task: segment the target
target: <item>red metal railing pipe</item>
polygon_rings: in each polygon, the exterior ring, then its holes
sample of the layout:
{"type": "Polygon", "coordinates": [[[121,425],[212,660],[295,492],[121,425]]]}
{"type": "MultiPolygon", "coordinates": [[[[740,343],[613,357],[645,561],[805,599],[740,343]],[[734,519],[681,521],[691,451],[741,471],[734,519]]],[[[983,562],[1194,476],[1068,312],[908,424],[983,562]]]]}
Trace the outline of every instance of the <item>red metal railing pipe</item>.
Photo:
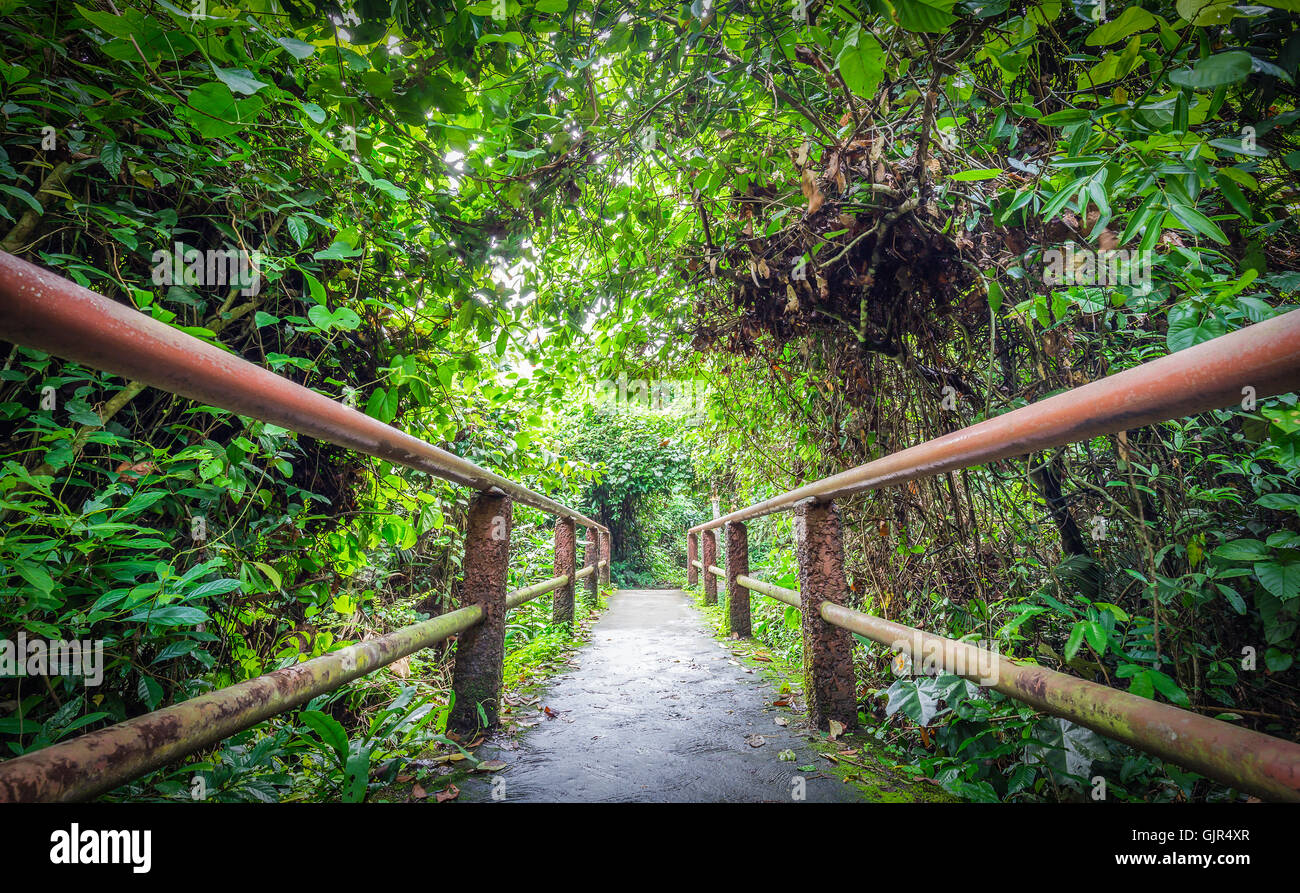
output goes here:
{"type": "Polygon", "coordinates": [[[692,533],[773,513],[810,498],[820,502],[998,460],[1042,450],[1240,403],[1245,388],[1252,388],[1255,400],[1300,389],[1300,310],[1295,310],[1237,331],[895,453],[690,528],[692,533]]]}
{"type": "Polygon", "coordinates": [[[0,339],[23,345],[246,416],[266,421],[325,441],[479,490],[499,489],[514,500],[607,532],[604,526],[555,501],[354,409],[50,272],[0,250],[0,339]]]}

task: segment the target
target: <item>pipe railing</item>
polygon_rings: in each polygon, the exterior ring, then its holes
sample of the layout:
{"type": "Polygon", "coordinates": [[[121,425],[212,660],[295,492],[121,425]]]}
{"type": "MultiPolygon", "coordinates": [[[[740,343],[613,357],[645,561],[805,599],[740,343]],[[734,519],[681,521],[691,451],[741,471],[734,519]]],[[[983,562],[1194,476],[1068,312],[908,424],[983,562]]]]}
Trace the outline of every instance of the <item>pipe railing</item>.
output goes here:
{"type": "Polygon", "coordinates": [[[484,711],[493,726],[500,694],[505,612],[546,592],[555,592],[553,614],[556,623],[573,620],[573,583],[589,577],[588,597],[596,596],[598,582],[609,585],[609,528],[543,495],[316,392],[0,250],[0,339],[6,340],[398,464],[478,490],[471,502],[465,549],[462,609],[0,763],[0,801],[73,800],[96,796],[453,635],[464,634],[457,647],[452,725],[463,725],[484,711]],[[507,594],[504,587],[513,501],[556,514],[555,578],[507,594]],[[587,527],[586,566],[575,573],[575,523],[587,527]]]}
{"type": "Polygon", "coordinates": [[[245,416],[260,420],[481,491],[496,489],[514,500],[609,534],[607,527],[543,495],[319,393],[6,252],[0,251],[0,338],[245,416]]]}
{"type": "MultiPolygon", "coordinates": [[[[0,763],[0,802],[75,801],[93,798],[328,692],[483,622],[483,609],[475,604],[320,656],[0,763]]],[[[514,608],[567,584],[570,578],[565,574],[507,593],[506,609],[514,608]]],[[[591,566],[574,577],[587,577],[597,569],[591,566]]]]}
{"type": "Polygon", "coordinates": [[[784,588],[744,575],[738,575],[736,579],[740,585],[750,590],[762,594],[796,608],[801,607],[801,601],[797,590],[784,588]]]}
{"type": "Polygon", "coordinates": [[[74,801],[92,798],[209,746],[411,654],[479,624],[483,618],[483,608],[474,605],[197,697],[0,763],[0,802],[74,801]]]}
{"type": "Polygon", "coordinates": [[[1241,403],[1244,388],[1252,388],[1255,400],[1300,389],[1300,310],[1296,310],[1118,373],[790,491],[689,528],[691,534],[787,509],[806,499],[824,503],[846,496],[1073,443],[1241,403]]]}
{"type": "Polygon", "coordinates": [[[971,645],[873,617],[844,606],[843,538],[835,499],[1240,403],[1247,396],[1259,399],[1300,389],[1300,311],[1293,311],[901,451],[689,528],[687,565],[706,570],[695,557],[702,534],[706,556],[717,550],[713,530],[725,526],[730,543],[725,575],[732,600],[731,617],[742,617],[748,635],[748,590],[757,591],[801,609],[810,720],[825,729],[832,718],[851,728],[858,723],[850,632],[929,662],[932,669],[972,678],[971,666],[980,668],[976,680],[1001,693],[1236,788],[1268,799],[1300,801],[1300,748],[1298,744],[1032,664],[1023,665],[971,645]],[[793,508],[801,586],[797,593],[749,577],[745,521],[793,508]]]}
{"type": "Polygon", "coordinates": [[[1258,796],[1275,800],[1300,801],[1300,745],[1034,664],[1020,664],[992,651],[879,618],[830,602],[822,602],[819,615],[829,623],[907,654],[914,668],[929,660],[936,668],[953,668],[958,675],[1053,715],[1066,717],[1103,735],[1258,796]]]}

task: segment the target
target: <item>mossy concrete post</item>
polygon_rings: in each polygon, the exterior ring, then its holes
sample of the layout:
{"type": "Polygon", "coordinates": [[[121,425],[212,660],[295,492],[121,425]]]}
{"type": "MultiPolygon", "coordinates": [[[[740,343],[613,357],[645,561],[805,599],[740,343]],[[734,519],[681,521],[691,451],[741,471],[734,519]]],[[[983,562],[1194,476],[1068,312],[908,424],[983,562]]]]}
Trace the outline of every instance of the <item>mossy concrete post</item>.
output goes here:
{"type": "Polygon", "coordinates": [[[587,576],[585,580],[586,601],[590,604],[595,606],[598,602],[598,548],[596,540],[596,530],[592,527],[587,527],[584,550],[584,568],[588,567],[592,568],[592,573],[587,576]]]}
{"type": "Polygon", "coordinates": [[[688,532],[688,542],[687,546],[688,558],[688,585],[695,586],[698,582],[698,570],[694,563],[699,560],[698,538],[698,534],[688,532]]]}
{"type": "Polygon", "coordinates": [[[850,632],[825,621],[820,614],[821,603],[843,604],[847,590],[844,568],[844,555],[841,517],[837,505],[806,500],[794,506],[795,541],[799,568],[805,686],[809,720],[814,727],[827,730],[831,720],[837,720],[847,728],[858,726],[852,648],[853,641],[850,632]]]}
{"type": "Polygon", "coordinates": [[[576,544],[575,521],[571,518],[560,517],[556,521],[554,541],[553,577],[568,576],[567,584],[553,591],[553,622],[571,624],[574,618],[574,604],[575,582],[573,578],[576,570],[576,544]]]}
{"type": "Polygon", "coordinates": [[[470,502],[463,560],[464,581],[461,592],[461,606],[477,605],[483,609],[483,621],[459,635],[455,652],[453,676],[454,705],[447,722],[451,729],[461,732],[496,727],[503,677],[506,588],[512,515],[512,500],[495,489],[474,494],[470,502]]]}
{"type": "Polygon", "coordinates": [[[718,595],[717,576],[709,569],[717,563],[717,538],[715,530],[709,529],[701,533],[703,544],[702,552],[703,556],[701,561],[702,567],[700,571],[703,580],[706,603],[712,605],[718,603],[718,595]]]}
{"type": "Polygon", "coordinates": [[[611,574],[610,557],[611,553],[610,534],[604,531],[598,531],[598,537],[600,561],[604,563],[604,567],[600,569],[601,585],[606,587],[610,586],[611,574]]]}
{"type": "Polygon", "coordinates": [[[751,638],[751,617],[749,591],[737,582],[738,576],[749,575],[747,531],[746,524],[739,522],[731,522],[726,525],[726,558],[727,590],[730,631],[734,637],[751,638]]]}

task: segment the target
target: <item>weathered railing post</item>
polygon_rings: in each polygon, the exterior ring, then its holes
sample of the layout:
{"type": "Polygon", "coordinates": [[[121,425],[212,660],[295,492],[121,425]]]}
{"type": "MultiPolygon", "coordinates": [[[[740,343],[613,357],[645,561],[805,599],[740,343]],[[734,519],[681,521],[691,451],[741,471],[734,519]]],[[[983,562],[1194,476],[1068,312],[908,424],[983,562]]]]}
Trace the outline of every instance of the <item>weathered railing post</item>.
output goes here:
{"type": "Polygon", "coordinates": [[[462,732],[472,732],[481,727],[491,728],[497,725],[503,675],[506,588],[513,502],[498,489],[473,495],[469,508],[463,564],[462,606],[479,605],[484,613],[482,622],[459,635],[455,653],[453,679],[454,705],[448,719],[449,728],[462,732]]]}
{"type": "Polygon", "coordinates": [[[718,594],[717,577],[710,571],[710,567],[716,565],[717,559],[717,538],[715,530],[710,529],[702,532],[703,546],[702,550],[703,556],[701,561],[702,567],[700,571],[703,580],[706,604],[717,604],[718,594]]]}
{"type": "Polygon", "coordinates": [[[553,623],[572,623],[574,616],[574,598],[575,588],[573,576],[576,569],[576,546],[575,523],[572,518],[560,517],[556,520],[554,539],[553,577],[566,576],[570,577],[566,584],[553,592],[553,623]]]}
{"type": "Polygon", "coordinates": [[[694,564],[698,559],[699,550],[698,547],[698,534],[694,533],[688,532],[688,542],[687,546],[688,560],[688,585],[695,586],[698,582],[698,570],[694,564]]]}
{"type": "Polygon", "coordinates": [[[603,567],[600,571],[601,585],[606,587],[610,586],[611,572],[610,559],[611,551],[610,534],[605,531],[598,531],[599,555],[600,561],[604,563],[603,567]]]}
{"type": "Polygon", "coordinates": [[[799,567],[804,663],[805,689],[810,723],[816,728],[827,729],[831,720],[837,720],[849,729],[858,726],[851,633],[828,623],[819,615],[822,602],[842,604],[847,590],[844,568],[844,556],[841,517],[835,503],[815,503],[810,498],[794,505],[795,540],[799,567]]]}
{"type": "Polygon", "coordinates": [[[749,591],[737,583],[737,576],[749,575],[747,529],[743,522],[729,522],[726,526],[726,558],[727,590],[730,630],[733,636],[747,638],[751,637],[751,621],[749,591]]]}
{"type": "Polygon", "coordinates": [[[586,599],[589,604],[598,605],[598,549],[596,539],[596,529],[592,527],[587,527],[584,550],[584,567],[592,567],[592,572],[585,580],[586,599]]]}

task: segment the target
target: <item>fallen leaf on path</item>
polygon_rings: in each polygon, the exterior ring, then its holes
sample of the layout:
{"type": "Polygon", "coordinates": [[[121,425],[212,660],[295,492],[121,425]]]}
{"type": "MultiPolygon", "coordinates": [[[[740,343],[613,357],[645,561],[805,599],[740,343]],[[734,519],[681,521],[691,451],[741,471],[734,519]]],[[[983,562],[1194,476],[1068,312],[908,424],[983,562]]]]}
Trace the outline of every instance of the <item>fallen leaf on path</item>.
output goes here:
{"type": "Polygon", "coordinates": [[[395,779],[397,783],[407,783],[414,780],[415,776],[408,774],[399,774],[395,779]]]}
{"type": "Polygon", "coordinates": [[[775,721],[776,725],[784,727],[788,725],[788,719],[784,717],[776,717],[774,721],[775,721]]]}
{"type": "Polygon", "coordinates": [[[412,788],[412,796],[417,799],[426,799],[428,796],[428,792],[418,783],[412,788]]]}
{"type": "Polygon", "coordinates": [[[789,699],[779,699],[773,702],[773,706],[780,707],[784,707],[789,706],[789,699]]]}
{"type": "Polygon", "coordinates": [[[504,769],[507,765],[504,761],[498,760],[488,760],[479,763],[474,771],[487,772],[495,772],[504,769]]]}
{"type": "Polygon", "coordinates": [[[778,755],[779,760],[792,762],[796,760],[796,753],[792,750],[788,749],[780,752],[778,755]]]}
{"type": "Polygon", "coordinates": [[[436,802],[440,803],[456,799],[459,795],[460,791],[458,787],[454,785],[447,785],[449,786],[445,789],[436,793],[436,802]]]}
{"type": "Polygon", "coordinates": [[[845,729],[844,724],[836,720],[829,720],[829,739],[834,740],[844,733],[845,729]]]}
{"type": "Polygon", "coordinates": [[[750,746],[755,748],[760,747],[766,744],[766,741],[764,737],[760,735],[753,735],[747,739],[750,746]]]}

